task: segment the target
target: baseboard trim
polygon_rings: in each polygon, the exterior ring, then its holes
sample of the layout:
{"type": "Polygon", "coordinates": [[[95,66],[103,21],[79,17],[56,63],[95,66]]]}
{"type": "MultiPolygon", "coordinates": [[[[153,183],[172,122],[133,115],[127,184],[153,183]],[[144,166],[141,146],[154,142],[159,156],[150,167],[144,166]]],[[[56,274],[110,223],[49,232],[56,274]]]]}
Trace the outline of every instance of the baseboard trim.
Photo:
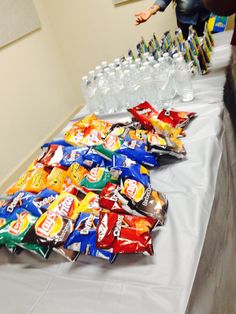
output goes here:
{"type": "Polygon", "coordinates": [[[8,187],[20,177],[20,176],[35,158],[39,155],[40,149],[41,146],[45,143],[53,139],[66,125],[75,115],[77,113],[83,108],[83,105],[79,105],[73,109],[48,135],[38,143],[38,145],[14,168],[6,178],[1,181],[0,182],[0,195],[5,192],[8,187]]]}

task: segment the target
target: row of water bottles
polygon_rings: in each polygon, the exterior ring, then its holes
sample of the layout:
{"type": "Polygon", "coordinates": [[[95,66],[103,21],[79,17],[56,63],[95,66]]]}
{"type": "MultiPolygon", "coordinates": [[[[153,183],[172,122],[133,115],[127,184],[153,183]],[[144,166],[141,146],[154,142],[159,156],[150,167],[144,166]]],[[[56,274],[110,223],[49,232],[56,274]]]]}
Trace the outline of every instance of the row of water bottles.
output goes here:
{"type": "Polygon", "coordinates": [[[86,76],[82,77],[81,89],[85,100],[90,112],[99,113],[110,113],[123,111],[140,103],[146,101],[160,109],[168,107],[173,103],[174,98],[180,97],[183,102],[193,100],[193,92],[190,68],[185,62],[181,54],[176,53],[172,58],[167,52],[157,61],[148,53],[144,53],[142,59],[138,58],[134,60],[131,57],[119,59],[115,59],[114,62],[109,64],[105,60],[86,76]]]}

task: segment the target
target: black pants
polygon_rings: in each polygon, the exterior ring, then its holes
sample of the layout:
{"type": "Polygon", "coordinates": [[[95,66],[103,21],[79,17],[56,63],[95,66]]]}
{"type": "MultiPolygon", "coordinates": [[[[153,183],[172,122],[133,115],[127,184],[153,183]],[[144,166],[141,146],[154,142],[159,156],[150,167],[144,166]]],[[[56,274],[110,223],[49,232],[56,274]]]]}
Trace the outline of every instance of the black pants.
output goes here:
{"type": "MultiPolygon", "coordinates": [[[[196,31],[198,35],[198,36],[202,36],[203,34],[205,23],[208,19],[207,19],[203,21],[200,19],[198,20],[196,25],[193,25],[193,27],[196,31]]],[[[177,24],[179,28],[181,28],[183,35],[184,39],[186,39],[188,38],[189,28],[190,24],[185,24],[178,21],[177,20],[177,24]]]]}

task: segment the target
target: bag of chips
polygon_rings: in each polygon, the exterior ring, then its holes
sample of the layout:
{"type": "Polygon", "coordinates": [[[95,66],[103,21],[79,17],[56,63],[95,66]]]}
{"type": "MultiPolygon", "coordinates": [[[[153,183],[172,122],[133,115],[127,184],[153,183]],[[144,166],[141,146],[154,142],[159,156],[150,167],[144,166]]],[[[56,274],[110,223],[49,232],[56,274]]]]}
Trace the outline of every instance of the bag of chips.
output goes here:
{"type": "Polygon", "coordinates": [[[67,248],[84,254],[102,258],[108,260],[112,263],[115,260],[116,256],[115,254],[110,252],[109,250],[97,249],[96,244],[96,227],[98,223],[98,218],[95,214],[81,213],[75,225],[74,231],[70,234],[64,246],[67,248]]]}
{"type": "Polygon", "coordinates": [[[142,217],[112,213],[105,213],[101,212],[99,216],[99,221],[97,227],[97,245],[96,245],[98,249],[107,249],[114,253],[143,253],[147,255],[153,255],[153,248],[152,243],[151,232],[155,224],[155,220],[150,217],[142,217]]]}
{"type": "Polygon", "coordinates": [[[158,116],[158,111],[151,106],[147,101],[127,110],[135,117],[136,121],[137,120],[146,128],[144,129],[151,130],[152,128],[152,123],[151,125],[150,120],[153,116],[154,117],[158,116]]]}

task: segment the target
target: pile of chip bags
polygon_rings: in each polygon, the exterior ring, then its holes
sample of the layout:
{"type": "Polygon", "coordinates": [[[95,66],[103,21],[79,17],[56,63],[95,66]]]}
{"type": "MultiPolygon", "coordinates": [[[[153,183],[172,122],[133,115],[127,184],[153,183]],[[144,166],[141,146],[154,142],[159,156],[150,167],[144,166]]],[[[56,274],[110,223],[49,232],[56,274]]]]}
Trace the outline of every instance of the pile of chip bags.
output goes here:
{"type": "Polygon", "coordinates": [[[103,258],[113,262],[117,254],[128,253],[141,253],[149,255],[153,255],[152,237],[151,232],[164,224],[167,210],[168,203],[164,194],[152,188],[150,181],[150,168],[159,167],[161,160],[169,157],[173,159],[185,159],[186,152],[181,138],[186,135],[183,129],[196,114],[191,112],[180,112],[173,110],[163,110],[159,112],[146,102],[128,110],[133,117],[129,121],[112,123],[99,119],[94,115],[86,116],[68,127],[63,140],[48,143],[43,146],[41,155],[32,163],[21,177],[7,190],[5,195],[0,198],[0,245],[5,245],[12,253],[18,253],[23,249],[47,258],[53,250],[64,256],[71,261],[75,261],[80,254],[84,254],[103,258]]]}

